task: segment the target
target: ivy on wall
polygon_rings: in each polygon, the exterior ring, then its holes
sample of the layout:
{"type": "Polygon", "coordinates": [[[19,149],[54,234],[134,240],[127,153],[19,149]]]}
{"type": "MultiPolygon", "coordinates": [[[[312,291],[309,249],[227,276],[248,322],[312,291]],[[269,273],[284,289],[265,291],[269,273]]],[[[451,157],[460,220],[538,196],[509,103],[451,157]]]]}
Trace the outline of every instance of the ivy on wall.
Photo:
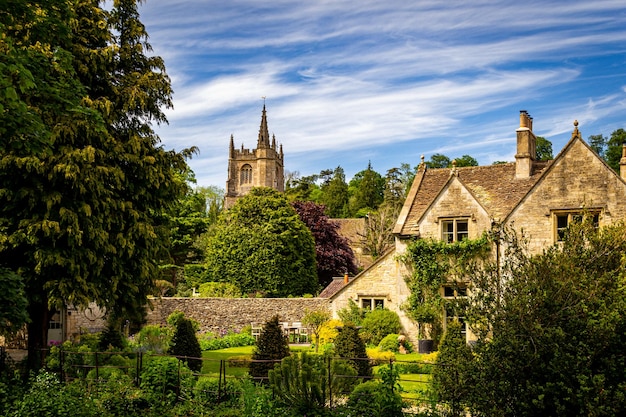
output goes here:
{"type": "Polygon", "coordinates": [[[491,252],[491,241],[488,234],[484,233],[479,239],[466,239],[451,243],[433,239],[418,239],[413,241],[408,245],[407,250],[400,258],[411,273],[404,278],[411,293],[403,307],[409,317],[419,324],[419,337],[424,338],[428,337],[436,340],[441,336],[443,311],[445,301],[441,294],[441,285],[448,284],[454,286],[469,284],[469,273],[475,269],[477,263],[487,258],[491,252]]]}

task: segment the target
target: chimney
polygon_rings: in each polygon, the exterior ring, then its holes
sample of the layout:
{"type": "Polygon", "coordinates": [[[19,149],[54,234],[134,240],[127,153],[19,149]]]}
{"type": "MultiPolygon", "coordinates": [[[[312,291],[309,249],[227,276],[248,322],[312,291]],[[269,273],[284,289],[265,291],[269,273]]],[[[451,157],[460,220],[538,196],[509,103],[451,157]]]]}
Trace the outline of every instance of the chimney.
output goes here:
{"type": "Polygon", "coordinates": [[[622,156],[620,160],[620,177],[625,180],[626,180],[626,144],[623,144],[622,149],[622,156]]]}
{"type": "Polygon", "coordinates": [[[517,152],[515,156],[516,162],[516,178],[528,178],[532,175],[533,165],[536,159],[536,138],[532,130],[533,119],[529,115],[526,110],[520,110],[520,127],[516,130],[517,138],[517,152]]]}
{"type": "Polygon", "coordinates": [[[349,274],[346,272],[344,276],[344,284],[348,284],[349,282],[349,274]]]}

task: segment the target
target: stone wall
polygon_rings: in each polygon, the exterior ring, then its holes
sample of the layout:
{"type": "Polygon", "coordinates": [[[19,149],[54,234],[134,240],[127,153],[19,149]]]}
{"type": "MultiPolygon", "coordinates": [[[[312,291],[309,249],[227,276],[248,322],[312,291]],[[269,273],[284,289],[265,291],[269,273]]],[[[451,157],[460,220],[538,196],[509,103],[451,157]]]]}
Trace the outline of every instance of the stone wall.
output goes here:
{"type": "Polygon", "coordinates": [[[149,310],[147,318],[148,324],[164,325],[169,315],[175,311],[182,311],[186,317],[192,318],[200,323],[200,331],[211,331],[215,332],[232,330],[236,331],[247,325],[254,323],[262,324],[277,314],[280,322],[288,322],[301,321],[307,310],[330,310],[329,300],[324,298],[240,298],[236,299],[230,298],[162,298],[150,300],[154,306],[153,310],[149,310]]]}

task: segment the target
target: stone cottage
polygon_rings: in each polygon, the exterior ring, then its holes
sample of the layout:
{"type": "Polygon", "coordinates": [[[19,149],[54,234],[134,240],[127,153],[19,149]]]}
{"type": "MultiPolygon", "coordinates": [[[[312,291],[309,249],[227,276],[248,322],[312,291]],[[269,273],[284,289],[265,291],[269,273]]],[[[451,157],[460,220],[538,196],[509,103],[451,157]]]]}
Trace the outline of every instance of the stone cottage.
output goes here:
{"type": "MultiPolygon", "coordinates": [[[[452,242],[466,238],[478,238],[494,224],[499,224],[523,231],[529,240],[529,248],[534,254],[560,240],[569,223],[583,213],[590,215],[600,227],[626,218],[626,145],[624,148],[620,175],[616,174],[583,140],[576,121],[571,139],[553,160],[543,162],[536,159],[536,137],[532,130],[532,119],[526,111],[520,111],[520,126],[516,129],[517,149],[514,162],[488,166],[428,169],[422,161],[394,229],[395,248],[380,258],[370,267],[352,279],[337,279],[326,288],[322,295],[329,298],[334,316],[352,300],[364,308],[386,307],[397,312],[408,336],[415,341],[418,326],[400,309],[410,293],[403,277],[408,273],[396,256],[404,252],[410,239],[428,237],[452,242]]],[[[444,298],[461,295],[451,293],[450,288],[442,287],[441,294],[444,298]]],[[[470,341],[472,332],[467,332],[466,336],[470,341]]]]}

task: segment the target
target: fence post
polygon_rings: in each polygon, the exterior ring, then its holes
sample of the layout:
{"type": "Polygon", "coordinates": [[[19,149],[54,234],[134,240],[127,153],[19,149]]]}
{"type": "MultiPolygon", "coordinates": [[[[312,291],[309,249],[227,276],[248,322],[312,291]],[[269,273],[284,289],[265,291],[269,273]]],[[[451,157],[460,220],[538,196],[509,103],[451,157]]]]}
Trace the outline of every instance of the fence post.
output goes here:
{"type": "Polygon", "coordinates": [[[141,386],[140,385],[140,375],[142,368],[142,354],[144,354],[140,351],[137,352],[136,361],[136,371],[135,382],[137,387],[141,386]]]}
{"type": "Polygon", "coordinates": [[[96,381],[98,381],[99,377],[99,366],[98,355],[98,351],[94,352],[95,360],[95,367],[96,381]]]}
{"type": "Polygon", "coordinates": [[[327,363],[328,383],[329,404],[330,409],[331,408],[332,410],[332,385],[331,364],[331,358],[327,356],[327,363]]]}
{"type": "Polygon", "coordinates": [[[392,376],[392,381],[393,381],[391,385],[391,391],[393,394],[394,390],[395,381],[393,378],[393,361],[390,357],[389,362],[390,372],[390,376],[392,376]]]}
{"type": "Polygon", "coordinates": [[[221,400],[222,396],[222,375],[223,369],[225,374],[225,366],[224,361],[222,358],[220,361],[219,373],[218,382],[218,404],[221,400]]]}
{"type": "Polygon", "coordinates": [[[65,356],[65,352],[62,346],[62,344],[59,348],[59,357],[60,375],[61,381],[65,382],[66,378],[65,372],[64,369],[65,356]]]}

